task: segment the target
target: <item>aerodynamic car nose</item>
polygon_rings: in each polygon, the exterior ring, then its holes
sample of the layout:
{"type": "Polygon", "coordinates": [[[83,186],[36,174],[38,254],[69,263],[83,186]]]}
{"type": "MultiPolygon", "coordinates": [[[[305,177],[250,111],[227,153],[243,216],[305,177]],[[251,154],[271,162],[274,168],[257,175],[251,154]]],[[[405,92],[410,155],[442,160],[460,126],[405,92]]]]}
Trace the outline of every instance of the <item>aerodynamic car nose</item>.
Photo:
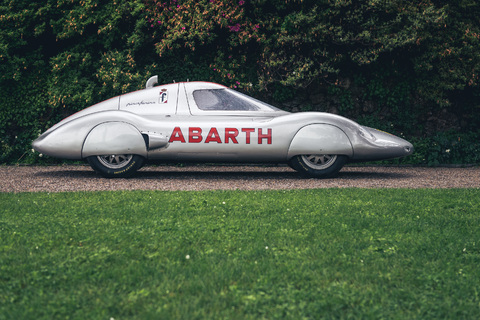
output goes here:
{"type": "Polygon", "coordinates": [[[55,156],[58,147],[55,146],[58,145],[58,141],[56,141],[50,137],[49,137],[51,132],[48,132],[43,134],[31,143],[34,150],[42,154],[48,155],[51,156],[55,156]]]}
{"type": "Polygon", "coordinates": [[[409,155],[413,153],[414,152],[414,148],[412,144],[409,143],[407,146],[404,146],[405,155],[409,155]]]}
{"type": "Polygon", "coordinates": [[[62,157],[68,159],[81,159],[81,152],[80,154],[82,140],[78,139],[76,135],[75,131],[69,132],[61,127],[54,130],[45,132],[35,140],[31,143],[34,150],[45,155],[56,157],[62,157]]]}
{"type": "Polygon", "coordinates": [[[362,127],[371,134],[371,139],[367,139],[368,143],[361,143],[356,146],[354,160],[370,161],[374,160],[389,159],[404,157],[410,155],[414,152],[414,148],[411,143],[399,137],[380,130],[366,127],[362,127]]]}
{"type": "Polygon", "coordinates": [[[50,149],[48,146],[48,141],[45,140],[49,140],[48,137],[49,134],[47,133],[43,133],[45,134],[40,135],[37,139],[32,142],[32,146],[34,150],[40,153],[45,154],[49,154],[50,149]]]}

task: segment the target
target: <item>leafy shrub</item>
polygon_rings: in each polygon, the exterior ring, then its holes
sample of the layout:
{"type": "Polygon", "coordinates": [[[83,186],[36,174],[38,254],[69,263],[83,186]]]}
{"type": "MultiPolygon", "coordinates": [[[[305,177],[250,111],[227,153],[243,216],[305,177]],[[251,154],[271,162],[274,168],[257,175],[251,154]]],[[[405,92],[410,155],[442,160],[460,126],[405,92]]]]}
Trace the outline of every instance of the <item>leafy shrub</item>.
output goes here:
{"type": "MultiPolygon", "coordinates": [[[[158,74],[160,82],[199,80],[218,82],[295,110],[332,110],[369,125],[400,133],[427,145],[434,140],[445,149],[456,150],[438,140],[442,133],[452,130],[474,142],[480,123],[480,26],[478,22],[480,4],[474,0],[466,0],[448,3],[438,0],[407,2],[401,0],[369,1],[257,0],[253,1],[179,0],[146,0],[73,2],[69,0],[47,0],[34,2],[23,0],[6,0],[1,4],[0,28],[0,164],[27,160],[31,141],[41,132],[63,118],[85,107],[122,93],[140,89],[151,75],[158,74]],[[323,95],[321,107],[308,100],[311,94],[323,95]],[[441,120],[438,113],[447,114],[441,120]]],[[[444,155],[430,148],[432,163],[448,161],[472,162],[476,149],[464,146],[461,152],[444,155]]]]}
{"type": "Polygon", "coordinates": [[[416,152],[410,160],[410,162],[424,164],[431,166],[443,164],[476,164],[480,163],[480,142],[478,138],[480,133],[459,134],[454,132],[449,132],[445,133],[440,133],[433,137],[421,139],[415,138],[413,139],[416,147],[416,152]]]}

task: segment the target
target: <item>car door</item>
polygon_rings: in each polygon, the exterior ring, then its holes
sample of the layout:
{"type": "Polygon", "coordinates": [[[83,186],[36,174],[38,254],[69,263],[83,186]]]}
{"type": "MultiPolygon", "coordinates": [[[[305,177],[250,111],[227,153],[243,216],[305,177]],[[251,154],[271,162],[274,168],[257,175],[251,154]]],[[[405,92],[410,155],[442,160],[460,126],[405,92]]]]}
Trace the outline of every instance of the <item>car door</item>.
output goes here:
{"type": "Polygon", "coordinates": [[[196,161],[241,161],[256,162],[285,161],[288,146],[286,139],[282,138],[283,133],[281,129],[275,126],[275,119],[287,113],[222,86],[215,84],[199,82],[181,84],[176,116],[168,120],[169,146],[165,150],[156,152],[151,156],[157,158],[196,161]]]}

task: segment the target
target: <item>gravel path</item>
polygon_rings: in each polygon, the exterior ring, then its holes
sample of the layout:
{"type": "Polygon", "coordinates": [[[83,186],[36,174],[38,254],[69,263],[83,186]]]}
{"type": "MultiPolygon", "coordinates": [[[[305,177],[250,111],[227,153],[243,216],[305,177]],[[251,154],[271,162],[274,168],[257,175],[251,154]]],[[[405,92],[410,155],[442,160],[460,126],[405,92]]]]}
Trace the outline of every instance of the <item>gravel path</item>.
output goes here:
{"type": "Polygon", "coordinates": [[[480,167],[458,168],[393,167],[344,167],[336,179],[314,179],[302,178],[290,168],[281,166],[191,166],[182,167],[170,166],[147,166],[140,170],[132,179],[106,179],[99,176],[88,166],[70,166],[0,166],[0,192],[36,192],[40,191],[51,192],[105,190],[236,190],[295,189],[331,188],[359,187],[364,188],[480,188],[480,167]]]}

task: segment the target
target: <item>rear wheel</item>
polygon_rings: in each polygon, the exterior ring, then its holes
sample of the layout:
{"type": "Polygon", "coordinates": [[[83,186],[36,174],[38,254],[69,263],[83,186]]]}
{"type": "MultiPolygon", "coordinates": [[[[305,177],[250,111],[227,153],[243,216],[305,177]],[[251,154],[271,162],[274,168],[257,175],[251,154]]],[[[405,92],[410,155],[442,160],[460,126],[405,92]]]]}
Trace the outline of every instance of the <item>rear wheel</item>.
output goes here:
{"type": "Polygon", "coordinates": [[[90,165],[95,171],[99,173],[103,176],[109,178],[122,178],[129,177],[142,167],[145,160],[142,156],[129,154],[116,154],[114,155],[107,155],[91,156],[87,158],[90,165]]]}
{"type": "Polygon", "coordinates": [[[334,176],[338,173],[348,160],[348,157],[343,155],[327,155],[313,154],[311,155],[299,155],[294,157],[290,159],[289,164],[292,168],[301,173],[305,175],[310,177],[323,178],[329,178],[334,176]]]}

